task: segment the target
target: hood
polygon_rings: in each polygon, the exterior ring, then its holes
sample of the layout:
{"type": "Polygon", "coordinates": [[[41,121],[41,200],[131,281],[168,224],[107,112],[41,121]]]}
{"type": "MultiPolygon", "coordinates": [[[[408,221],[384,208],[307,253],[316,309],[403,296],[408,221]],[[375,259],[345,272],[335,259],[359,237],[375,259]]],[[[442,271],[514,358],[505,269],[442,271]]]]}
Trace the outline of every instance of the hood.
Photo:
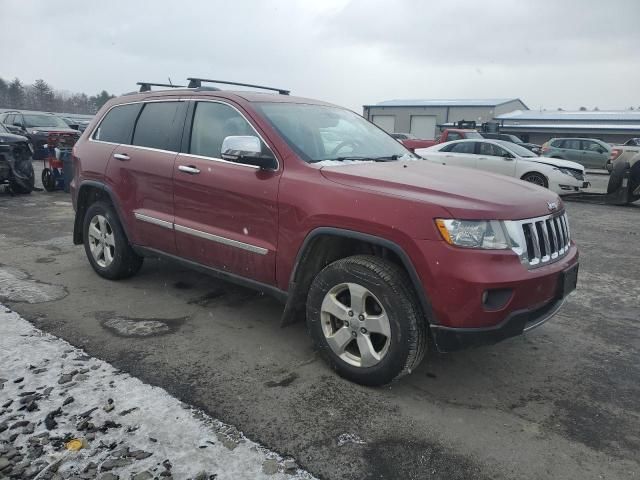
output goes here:
{"type": "Polygon", "coordinates": [[[21,135],[19,135],[8,133],[0,132],[0,143],[4,142],[5,143],[27,142],[28,142],[28,138],[21,135]]]}
{"type": "Polygon", "coordinates": [[[477,219],[514,220],[543,216],[550,213],[548,203],[556,203],[559,211],[564,207],[558,195],[545,188],[508,177],[475,170],[441,165],[427,161],[418,160],[399,162],[357,163],[340,166],[322,167],[321,172],[324,177],[333,182],[355,188],[406,198],[411,200],[439,206],[449,211],[453,218],[464,219],[477,219]]]}
{"type": "Polygon", "coordinates": [[[521,159],[529,162],[533,162],[552,166],[557,167],[566,168],[575,170],[584,171],[584,166],[578,163],[566,160],[541,156],[539,157],[521,157],[521,159]]]}

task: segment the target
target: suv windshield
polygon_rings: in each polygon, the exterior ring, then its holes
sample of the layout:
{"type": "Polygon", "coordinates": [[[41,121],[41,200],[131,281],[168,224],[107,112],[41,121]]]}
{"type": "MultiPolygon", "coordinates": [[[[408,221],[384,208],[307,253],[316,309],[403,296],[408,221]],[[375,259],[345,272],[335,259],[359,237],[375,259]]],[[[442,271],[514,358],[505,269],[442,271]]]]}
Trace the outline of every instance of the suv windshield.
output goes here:
{"type": "Polygon", "coordinates": [[[265,102],[257,104],[257,108],[282,136],[290,146],[306,161],[310,163],[326,160],[394,160],[412,158],[413,156],[405,147],[386,133],[360,116],[348,110],[336,107],[307,104],[265,102]]]}
{"type": "Polygon", "coordinates": [[[34,127],[56,127],[68,129],[68,125],[60,118],[52,115],[25,114],[23,116],[26,124],[25,127],[33,128],[34,127]]]}
{"type": "Polygon", "coordinates": [[[0,133],[10,133],[2,123],[0,123],[0,133]]]}
{"type": "Polygon", "coordinates": [[[513,153],[520,157],[537,157],[539,156],[524,147],[523,147],[515,143],[510,142],[502,140],[496,140],[496,143],[498,143],[510,150],[513,153]]]}

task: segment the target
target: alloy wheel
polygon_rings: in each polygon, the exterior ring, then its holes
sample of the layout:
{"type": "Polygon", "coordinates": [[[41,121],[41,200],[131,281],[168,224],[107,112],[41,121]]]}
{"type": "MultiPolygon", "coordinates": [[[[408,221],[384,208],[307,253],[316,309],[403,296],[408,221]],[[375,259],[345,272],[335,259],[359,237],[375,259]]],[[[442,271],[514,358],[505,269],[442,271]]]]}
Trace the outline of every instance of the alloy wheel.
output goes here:
{"type": "Polygon", "coordinates": [[[380,301],[367,288],[355,283],[343,283],[333,287],[324,297],[321,308],[321,320],[322,330],[328,345],[335,354],[345,362],[353,366],[366,368],[377,365],[385,356],[389,349],[391,337],[390,320],[380,301]]]}
{"type": "Polygon", "coordinates": [[[107,268],[113,261],[115,254],[115,239],[113,230],[107,219],[102,215],[95,215],[90,222],[88,232],[90,248],[91,254],[98,265],[103,268],[107,268]]]}

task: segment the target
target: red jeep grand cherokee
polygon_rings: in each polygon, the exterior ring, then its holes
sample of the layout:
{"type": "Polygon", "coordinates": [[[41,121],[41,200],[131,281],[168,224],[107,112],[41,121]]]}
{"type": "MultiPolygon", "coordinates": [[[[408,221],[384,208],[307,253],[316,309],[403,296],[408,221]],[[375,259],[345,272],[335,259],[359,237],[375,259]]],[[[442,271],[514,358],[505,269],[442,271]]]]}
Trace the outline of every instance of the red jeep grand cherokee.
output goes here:
{"type": "Polygon", "coordinates": [[[413,370],[424,356],[429,334],[440,352],[496,342],[534,328],[555,314],[577,282],[578,256],[560,198],[546,189],[502,176],[438,165],[420,160],[382,130],[351,111],[322,102],[288,96],[287,90],[278,93],[232,92],[201,86],[200,79],[191,79],[191,87],[129,94],[106,103],[74,148],[75,172],[72,188],[75,216],[74,243],[83,243],[90,263],[98,274],[111,280],[129,277],[140,269],[144,256],[162,256],[275,295],[285,303],[283,323],[305,318],[316,347],[339,374],[360,384],[383,385],[413,370]]]}

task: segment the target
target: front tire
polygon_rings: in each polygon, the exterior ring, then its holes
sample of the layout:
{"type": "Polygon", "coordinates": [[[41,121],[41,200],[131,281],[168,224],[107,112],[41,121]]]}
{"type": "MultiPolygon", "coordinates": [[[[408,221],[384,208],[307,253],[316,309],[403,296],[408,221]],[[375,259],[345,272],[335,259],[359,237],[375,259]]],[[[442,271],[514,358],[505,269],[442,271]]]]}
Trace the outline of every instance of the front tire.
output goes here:
{"type": "Polygon", "coordinates": [[[547,180],[545,176],[539,173],[535,172],[530,172],[526,174],[520,179],[543,187],[548,188],[548,184],[547,180]]]}
{"type": "Polygon", "coordinates": [[[86,210],[83,226],[83,236],[85,251],[89,261],[96,273],[105,278],[112,280],[127,278],[137,273],[142,266],[143,258],[135,253],[130,245],[114,208],[106,202],[95,202],[86,210]]]}
{"type": "Polygon", "coordinates": [[[307,326],[315,347],[337,373],[347,379],[363,385],[376,386],[387,384],[411,372],[421,361],[426,351],[427,323],[406,273],[397,265],[378,257],[359,255],[338,260],[325,267],[315,278],[310,288],[307,300],[307,326]]]}

